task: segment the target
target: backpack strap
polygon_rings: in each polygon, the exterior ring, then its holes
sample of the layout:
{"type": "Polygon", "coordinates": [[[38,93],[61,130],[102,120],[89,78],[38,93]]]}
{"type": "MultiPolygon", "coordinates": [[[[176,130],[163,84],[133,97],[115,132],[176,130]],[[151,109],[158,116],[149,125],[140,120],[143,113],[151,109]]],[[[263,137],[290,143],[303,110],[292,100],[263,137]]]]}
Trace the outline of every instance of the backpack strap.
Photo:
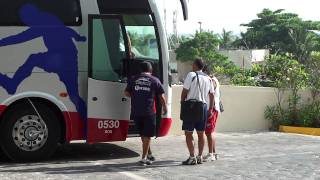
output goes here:
{"type": "Polygon", "coordinates": [[[196,74],[197,82],[199,90],[201,95],[201,98],[204,102],[202,91],[200,85],[199,76],[198,78],[198,74],[199,73],[195,72],[196,74]]]}

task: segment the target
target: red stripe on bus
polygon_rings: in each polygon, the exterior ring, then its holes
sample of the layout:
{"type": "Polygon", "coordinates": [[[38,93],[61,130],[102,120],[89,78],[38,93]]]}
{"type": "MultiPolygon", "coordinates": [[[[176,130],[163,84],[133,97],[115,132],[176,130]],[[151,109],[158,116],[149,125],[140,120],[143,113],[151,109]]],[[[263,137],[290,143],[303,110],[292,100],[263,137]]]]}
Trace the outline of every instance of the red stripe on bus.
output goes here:
{"type": "Polygon", "coordinates": [[[127,120],[115,120],[101,119],[89,118],[88,121],[88,127],[87,142],[90,143],[100,142],[121,141],[125,141],[127,137],[129,125],[129,121],[127,120]]]}
{"type": "Polygon", "coordinates": [[[2,114],[5,110],[7,106],[3,105],[0,105],[0,114],[2,114]]]}
{"type": "Polygon", "coordinates": [[[85,138],[84,133],[84,127],[85,127],[83,122],[80,118],[80,116],[78,112],[63,112],[64,117],[66,124],[66,141],[68,142],[72,140],[81,140],[85,138]]]}

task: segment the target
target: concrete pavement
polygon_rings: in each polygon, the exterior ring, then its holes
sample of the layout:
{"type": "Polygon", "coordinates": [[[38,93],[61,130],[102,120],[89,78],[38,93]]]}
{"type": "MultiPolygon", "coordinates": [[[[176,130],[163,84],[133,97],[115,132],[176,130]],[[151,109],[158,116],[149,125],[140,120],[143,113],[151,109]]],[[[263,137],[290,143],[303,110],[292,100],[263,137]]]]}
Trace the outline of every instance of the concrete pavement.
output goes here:
{"type": "Polygon", "coordinates": [[[159,138],[153,141],[152,148],[157,159],[153,165],[145,167],[138,165],[140,149],[140,138],[130,138],[126,142],[106,143],[91,145],[76,143],[67,146],[61,147],[55,155],[49,161],[36,163],[24,163],[17,164],[5,162],[0,162],[0,180],[31,179],[76,179],[78,180],[85,179],[179,179],[183,180],[190,179],[300,179],[320,179],[320,137],[297,135],[272,132],[262,132],[258,133],[233,133],[217,134],[217,148],[220,160],[195,166],[182,166],[180,162],[186,159],[188,155],[183,136],[159,138]]]}

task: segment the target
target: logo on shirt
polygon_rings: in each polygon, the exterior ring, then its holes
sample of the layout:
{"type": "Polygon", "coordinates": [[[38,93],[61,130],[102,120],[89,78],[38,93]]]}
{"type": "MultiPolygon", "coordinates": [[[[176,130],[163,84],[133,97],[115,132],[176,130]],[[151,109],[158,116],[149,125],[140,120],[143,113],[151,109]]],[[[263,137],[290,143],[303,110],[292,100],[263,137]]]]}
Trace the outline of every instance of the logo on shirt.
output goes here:
{"type": "Polygon", "coordinates": [[[149,78],[142,77],[138,79],[135,81],[136,86],[137,85],[146,86],[151,86],[151,82],[149,78]]]}
{"type": "Polygon", "coordinates": [[[146,91],[150,92],[151,90],[151,83],[152,83],[149,78],[142,77],[138,79],[135,82],[135,91],[146,91]]]}
{"type": "Polygon", "coordinates": [[[150,87],[144,87],[137,85],[135,87],[136,92],[137,91],[141,91],[139,90],[145,91],[149,91],[150,92],[151,91],[150,87]]]}

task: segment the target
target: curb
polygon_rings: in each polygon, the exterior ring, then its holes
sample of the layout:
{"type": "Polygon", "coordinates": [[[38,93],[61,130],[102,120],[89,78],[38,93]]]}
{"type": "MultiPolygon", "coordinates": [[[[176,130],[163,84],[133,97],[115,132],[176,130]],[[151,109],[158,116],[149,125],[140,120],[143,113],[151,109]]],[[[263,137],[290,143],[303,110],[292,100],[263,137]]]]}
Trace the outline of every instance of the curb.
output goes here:
{"type": "Polygon", "coordinates": [[[280,132],[290,133],[303,134],[307,135],[320,136],[320,128],[314,128],[302,127],[286,126],[280,126],[279,129],[280,132]]]}

